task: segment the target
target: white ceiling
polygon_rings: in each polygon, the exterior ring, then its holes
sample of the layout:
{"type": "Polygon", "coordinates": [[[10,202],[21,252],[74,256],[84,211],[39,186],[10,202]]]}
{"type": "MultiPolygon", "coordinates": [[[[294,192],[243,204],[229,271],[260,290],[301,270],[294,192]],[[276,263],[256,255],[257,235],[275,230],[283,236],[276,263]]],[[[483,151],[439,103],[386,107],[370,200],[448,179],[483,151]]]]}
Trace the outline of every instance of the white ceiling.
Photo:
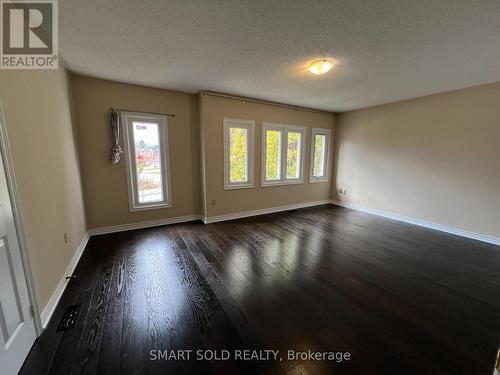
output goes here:
{"type": "Polygon", "coordinates": [[[175,1],[149,0],[60,0],[60,50],[70,69],[78,73],[107,79],[191,92],[207,89],[334,111],[343,111],[486,83],[500,81],[500,1],[436,0],[374,0],[370,1],[270,0],[182,0],[175,1]],[[314,76],[306,70],[308,63],[321,58],[336,59],[338,65],[324,76],[314,76]]]}

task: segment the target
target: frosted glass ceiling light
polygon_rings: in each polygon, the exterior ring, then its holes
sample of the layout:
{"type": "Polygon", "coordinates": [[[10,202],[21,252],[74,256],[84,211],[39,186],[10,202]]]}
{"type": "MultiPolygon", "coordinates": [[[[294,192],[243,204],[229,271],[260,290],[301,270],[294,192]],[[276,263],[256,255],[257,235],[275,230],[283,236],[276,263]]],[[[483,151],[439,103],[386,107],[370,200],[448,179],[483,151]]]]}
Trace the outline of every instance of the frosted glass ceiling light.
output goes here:
{"type": "Polygon", "coordinates": [[[333,66],[333,63],[327,60],[320,60],[313,62],[309,68],[310,72],[316,75],[321,75],[328,72],[333,66]]]}

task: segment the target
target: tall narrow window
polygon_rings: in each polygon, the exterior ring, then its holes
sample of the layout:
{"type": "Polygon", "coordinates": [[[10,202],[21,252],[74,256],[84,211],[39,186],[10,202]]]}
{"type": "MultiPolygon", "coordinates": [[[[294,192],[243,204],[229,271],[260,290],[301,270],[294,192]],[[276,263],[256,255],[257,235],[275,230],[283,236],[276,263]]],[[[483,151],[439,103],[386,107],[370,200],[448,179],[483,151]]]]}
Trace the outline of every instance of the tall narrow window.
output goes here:
{"type": "Polygon", "coordinates": [[[303,183],[304,149],[305,127],[289,125],[268,123],[263,123],[263,138],[262,142],[263,148],[263,155],[262,186],[298,183],[303,183]]]}
{"type": "Polygon", "coordinates": [[[330,129],[313,128],[312,132],[311,155],[310,178],[310,182],[323,182],[327,181],[328,167],[328,160],[330,136],[330,129]]]}
{"type": "Polygon", "coordinates": [[[281,130],[267,129],[265,134],[266,138],[266,141],[265,145],[266,149],[265,156],[266,154],[265,163],[265,177],[266,181],[281,181],[281,154],[282,134],[281,130]]]}
{"type": "Polygon", "coordinates": [[[224,189],[246,188],[253,187],[253,153],[254,121],[231,119],[224,119],[224,189]]]}
{"type": "Polygon", "coordinates": [[[166,116],[127,112],[122,112],[122,120],[124,137],[125,157],[128,181],[129,201],[129,207],[131,211],[170,207],[171,203],[168,157],[168,133],[166,116]]]}
{"type": "Polygon", "coordinates": [[[301,154],[301,138],[302,134],[300,132],[290,131],[287,135],[287,164],[286,168],[287,172],[286,179],[300,179],[301,154]]]}

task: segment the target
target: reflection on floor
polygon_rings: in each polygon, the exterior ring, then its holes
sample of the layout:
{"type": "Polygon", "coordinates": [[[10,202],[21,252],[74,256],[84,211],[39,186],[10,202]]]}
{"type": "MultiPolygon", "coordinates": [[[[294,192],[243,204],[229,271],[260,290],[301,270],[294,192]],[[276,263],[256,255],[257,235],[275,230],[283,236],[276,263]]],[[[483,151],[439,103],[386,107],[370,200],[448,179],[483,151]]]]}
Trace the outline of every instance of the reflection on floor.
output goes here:
{"type": "Polygon", "coordinates": [[[34,346],[22,370],[22,374],[107,374],[178,373],[361,374],[491,374],[500,337],[500,249],[494,246],[333,206],[214,224],[189,223],[92,237],[76,271],[78,279],[69,284],[47,329],[34,346]],[[83,307],[76,328],[63,332],[55,332],[66,305],[80,303],[83,307]],[[320,352],[321,360],[311,360],[296,354],[289,358],[289,350],[320,352]],[[197,360],[200,356],[209,359],[214,355],[226,360],[197,360]]]}

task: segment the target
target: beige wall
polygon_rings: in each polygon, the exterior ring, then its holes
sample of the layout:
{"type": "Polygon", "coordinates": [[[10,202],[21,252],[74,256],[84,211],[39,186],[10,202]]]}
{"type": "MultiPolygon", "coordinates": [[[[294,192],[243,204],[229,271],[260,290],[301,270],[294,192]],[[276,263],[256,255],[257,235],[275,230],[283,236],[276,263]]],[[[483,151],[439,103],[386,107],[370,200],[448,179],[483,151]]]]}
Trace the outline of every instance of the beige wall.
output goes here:
{"type": "Polygon", "coordinates": [[[237,101],[208,95],[207,97],[201,96],[200,112],[202,139],[205,156],[204,175],[206,182],[206,211],[204,215],[208,217],[252,210],[275,207],[292,204],[325,200],[330,198],[331,178],[325,183],[309,183],[309,169],[311,129],[316,127],[333,129],[334,120],[333,114],[313,112],[279,107],[271,105],[237,101]],[[304,174],[306,183],[294,185],[261,187],[261,130],[263,121],[307,126],[307,136],[304,174]],[[255,171],[254,177],[255,187],[247,189],[224,190],[223,159],[223,117],[251,120],[255,120],[255,157],[254,161],[255,171]]]}
{"type": "Polygon", "coordinates": [[[340,114],[337,120],[335,154],[336,182],[333,186],[332,199],[342,200],[337,191],[342,187],[348,188],[345,201],[370,208],[381,210],[452,227],[500,238],[500,83],[496,83],[340,114]]]}
{"type": "Polygon", "coordinates": [[[198,120],[198,99],[196,95],[114,82],[75,75],[72,75],[72,81],[80,158],[88,227],[95,228],[197,214],[201,213],[199,137],[198,120]],[[109,152],[111,145],[111,132],[109,122],[109,107],[140,111],[159,112],[175,112],[175,118],[168,117],[170,148],[171,183],[173,207],[145,211],[129,212],[126,174],[124,159],[117,165],[113,166],[109,163],[109,152]]]}
{"type": "Polygon", "coordinates": [[[61,68],[57,71],[0,71],[0,99],[2,103],[7,127],[25,227],[27,243],[39,306],[43,311],[82,239],[86,231],[80,177],[71,119],[68,80],[65,70],[61,68]],[[69,242],[65,245],[64,232],[68,232],[69,242]]]}
{"type": "MultiPolygon", "coordinates": [[[[219,98],[199,96],[185,93],[144,87],[73,75],[72,82],[79,150],[88,227],[95,228],[204,213],[212,216],[270,207],[329,199],[331,179],[326,183],[307,184],[279,187],[260,188],[260,153],[256,152],[256,188],[228,191],[223,191],[223,161],[222,120],[224,116],[256,120],[256,150],[260,150],[260,131],[261,121],[272,121],[316,127],[333,128],[333,115],[295,110],[268,105],[248,103],[244,105],[234,101],[219,98]],[[173,208],[129,212],[126,174],[123,160],[118,166],[111,166],[108,161],[111,138],[108,113],[110,107],[150,112],[175,112],[176,118],[169,118],[170,157],[173,208]]],[[[309,140],[307,146],[305,172],[308,177],[310,148],[309,140]]]]}

